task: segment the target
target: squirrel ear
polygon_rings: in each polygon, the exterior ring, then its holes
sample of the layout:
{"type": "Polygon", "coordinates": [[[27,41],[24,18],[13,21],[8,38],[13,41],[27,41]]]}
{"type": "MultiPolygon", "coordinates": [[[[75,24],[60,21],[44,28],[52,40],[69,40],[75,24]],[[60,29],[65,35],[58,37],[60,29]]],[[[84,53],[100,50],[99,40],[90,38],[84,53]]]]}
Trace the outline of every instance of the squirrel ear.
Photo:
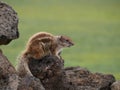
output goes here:
{"type": "Polygon", "coordinates": [[[57,38],[61,38],[61,34],[60,36],[56,36],[57,38]]]}
{"type": "Polygon", "coordinates": [[[60,40],[61,36],[54,36],[59,40],[60,40]]]}
{"type": "Polygon", "coordinates": [[[61,35],[59,39],[61,41],[65,40],[64,39],[64,36],[61,35]]]}
{"type": "Polygon", "coordinates": [[[59,40],[61,40],[63,36],[61,35],[59,36],[57,36],[59,40]]]}

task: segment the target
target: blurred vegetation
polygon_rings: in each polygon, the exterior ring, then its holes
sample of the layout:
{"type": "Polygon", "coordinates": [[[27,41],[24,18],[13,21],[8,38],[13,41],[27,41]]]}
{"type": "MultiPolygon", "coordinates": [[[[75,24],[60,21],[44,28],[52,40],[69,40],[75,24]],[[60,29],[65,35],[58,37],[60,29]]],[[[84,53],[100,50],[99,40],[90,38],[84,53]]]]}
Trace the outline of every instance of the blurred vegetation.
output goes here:
{"type": "Polygon", "coordinates": [[[52,33],[56,35],[62,35],[60,34],[66,35],[72,38],[75,43],[75,46],[70,48],[63,51],[62,56],[64,58],[65,62],[65,66],[80,66],[85,67],[94,72],[110,73],[114,74],[117,79],[120,79],[120,0],[3,0],[6,2],[14,8],[17,12],[20,20],[19,22],[19,26],[20,38],[10,43],[10,45],[0,47],[3,49],[4,53],[11,61],[15,66],[16,64],[16,60],[17,56],[21,53],[22,50],[24,50],[25,45],[29,37],[35,33],[42,31],[44,31],[52,33]]]}

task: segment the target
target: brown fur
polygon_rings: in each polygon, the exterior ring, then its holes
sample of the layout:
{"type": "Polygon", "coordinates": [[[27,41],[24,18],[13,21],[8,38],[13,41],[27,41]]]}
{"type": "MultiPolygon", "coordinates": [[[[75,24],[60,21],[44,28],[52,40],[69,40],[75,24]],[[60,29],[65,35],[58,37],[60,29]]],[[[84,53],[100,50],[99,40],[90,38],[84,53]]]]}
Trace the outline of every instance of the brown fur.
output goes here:
{"type": "Polygon", "coordinates": [[[22,53],[26,56],[27,54],[27,56],[37,59],[39,59],[45,56],[46,55],[51,54],[55,54],[55,50],[52,49],[57,47],[57,44],[56,44],[54,36],[52,34],[44,32],[39,32],[41,33],[38,33],[32,36],[29,40],[26,47],[25,51],[22,53]]]}

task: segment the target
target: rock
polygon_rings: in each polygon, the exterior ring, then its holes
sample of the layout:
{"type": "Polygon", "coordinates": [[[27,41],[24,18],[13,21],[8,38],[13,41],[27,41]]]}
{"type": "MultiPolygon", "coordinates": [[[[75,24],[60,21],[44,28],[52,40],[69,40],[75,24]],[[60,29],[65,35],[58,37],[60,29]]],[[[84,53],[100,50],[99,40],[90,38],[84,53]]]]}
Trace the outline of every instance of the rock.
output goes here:
{"type": "Polygon", "coordinates": [[[18,26],[18,19],[17,14],[13,9],[12,7],[7,4],[0,1],[0,45],[5,45],[9,43],[10,41],[19,37],[18,26]]]}
{"type": "Polygon", "coordinates": [[[25,77],[20,79],[19,85],[17,90],[45,90],[40,81],[40,80],[32,76],[27,76],[25,77]]]}
{"type": "Polygon", "coordinates": [[[42,83],[45,88],[45,90],[110,90],[110,86],[115,80],[114,76],[112,75],[103,74],[99,73],[93,73],[88,70],[84,68],[78,67],[72,67],[64,68],[64,64],[63,60],[58,59],[56,56],[47,56],[39,60],[36,60],[32,58],[29,63],[29,67],[32,73],[35,77],[40,79],[42,83]]]}
{"type": "Polygon", "coordinates": [[[61,63],[61,61],[55,56],[50,57],[52,56],[47,56],[45,57],[44,58],[39,60],[33,59],[34,58],[29,59],[29,67],[32,73],[35,77],[40,79],[42,83],[45,88],[45,90],[56,90],[52,88],[54,88],[54,86],[58,85],[60,84],[58,84],[60,80],[61,82],[61,75],[63,71],[62,67],[63,69],[63,63],[61,63]]]}
{"type": "Polygon", "coordinates": [[[0,90],[17,90],[18,83],[19,79],[17,78],[19,78],[15,69],[5,56],[3,55],[1,51],[0,52],[0,90]]]}
{"type": "Polygon", "coordinates": [[[42,59],[38,60],[31,58],[29,60],[29,67],[31,71],[34,76],[39,78],[43,80],[44,78],[47,79],[45,78],[50,78],[60,74],[61,73],[63,69],[62,70],[63,66],[63,62],[62,64],[61,61],[55,56],[47,56],[42,59]]]}
{"type": "MultiPolygon", "coordinates": [[[[19,37],[18,26],[18,20],[17,13],[13,10],[11,6],[7,5],[7,4],[0,1],[0,45],[5,45],[12,41],[14,39],[15,39],[19,37]]],[[[5,56],[3,55],[1,49],[0,52],[0,90],[17,90],[19,79],[19,78],[15,69],[5,56]]]]}
{"type": "Polygon", "coordinates": [[[16,74],[16,70],[15,69],[6,57],[6,55],[5,57],[0,49],[0,66],[1,72],[4,72],[1,74],[5,75],[6,74],[10,74],[8,73],[12,74],[16,74]]]}
{"type": "Polygon", "coordinates": [[[76,89],[74,90],[110,90],[110,86],[115,80],[114,76],[112,75],[103,74],[99,73],[93,73],[88,70],[84,68],[78,67],[68,67],[70,68],[65,68],[65,76],[67,79],[69,84],[70,83],[72,84],[70,85],[75,85],[76,87],[76,89]]]}
{"type": "Polygon", "coordinates": [[[117,81],[115,82],[111,85],[111,90],[120,90],[120,81],[117,81]]]}

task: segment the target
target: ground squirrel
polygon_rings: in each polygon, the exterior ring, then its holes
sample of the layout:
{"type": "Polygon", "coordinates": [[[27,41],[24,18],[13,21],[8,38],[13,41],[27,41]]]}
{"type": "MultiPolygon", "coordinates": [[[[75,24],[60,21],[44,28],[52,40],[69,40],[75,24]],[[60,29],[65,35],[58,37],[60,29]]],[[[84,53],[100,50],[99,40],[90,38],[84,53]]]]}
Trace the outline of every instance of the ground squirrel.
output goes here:
{"type": "Polygon", "coordinates": [[[45,32],[41,32],[34,34],[28,41],[28,42],[25,49],[19,57],[18,60],[19,64],[18,62],[17,70],[19,75],[22,76],[27,75],[25,74],[32,75],[32,73],[30,71],[28,66],[29,58],[33,58],[39,60],[43,57],[47,55],[54,55],[58,57],[59,59],[60,57],[61,59],[60,54],[62,50],[62,48],[67,47],[73,46],[74,44],[71,39],[66,36],[61,36],[63,35],[57,36],[55,36],[49,33],[45,32]]]}

